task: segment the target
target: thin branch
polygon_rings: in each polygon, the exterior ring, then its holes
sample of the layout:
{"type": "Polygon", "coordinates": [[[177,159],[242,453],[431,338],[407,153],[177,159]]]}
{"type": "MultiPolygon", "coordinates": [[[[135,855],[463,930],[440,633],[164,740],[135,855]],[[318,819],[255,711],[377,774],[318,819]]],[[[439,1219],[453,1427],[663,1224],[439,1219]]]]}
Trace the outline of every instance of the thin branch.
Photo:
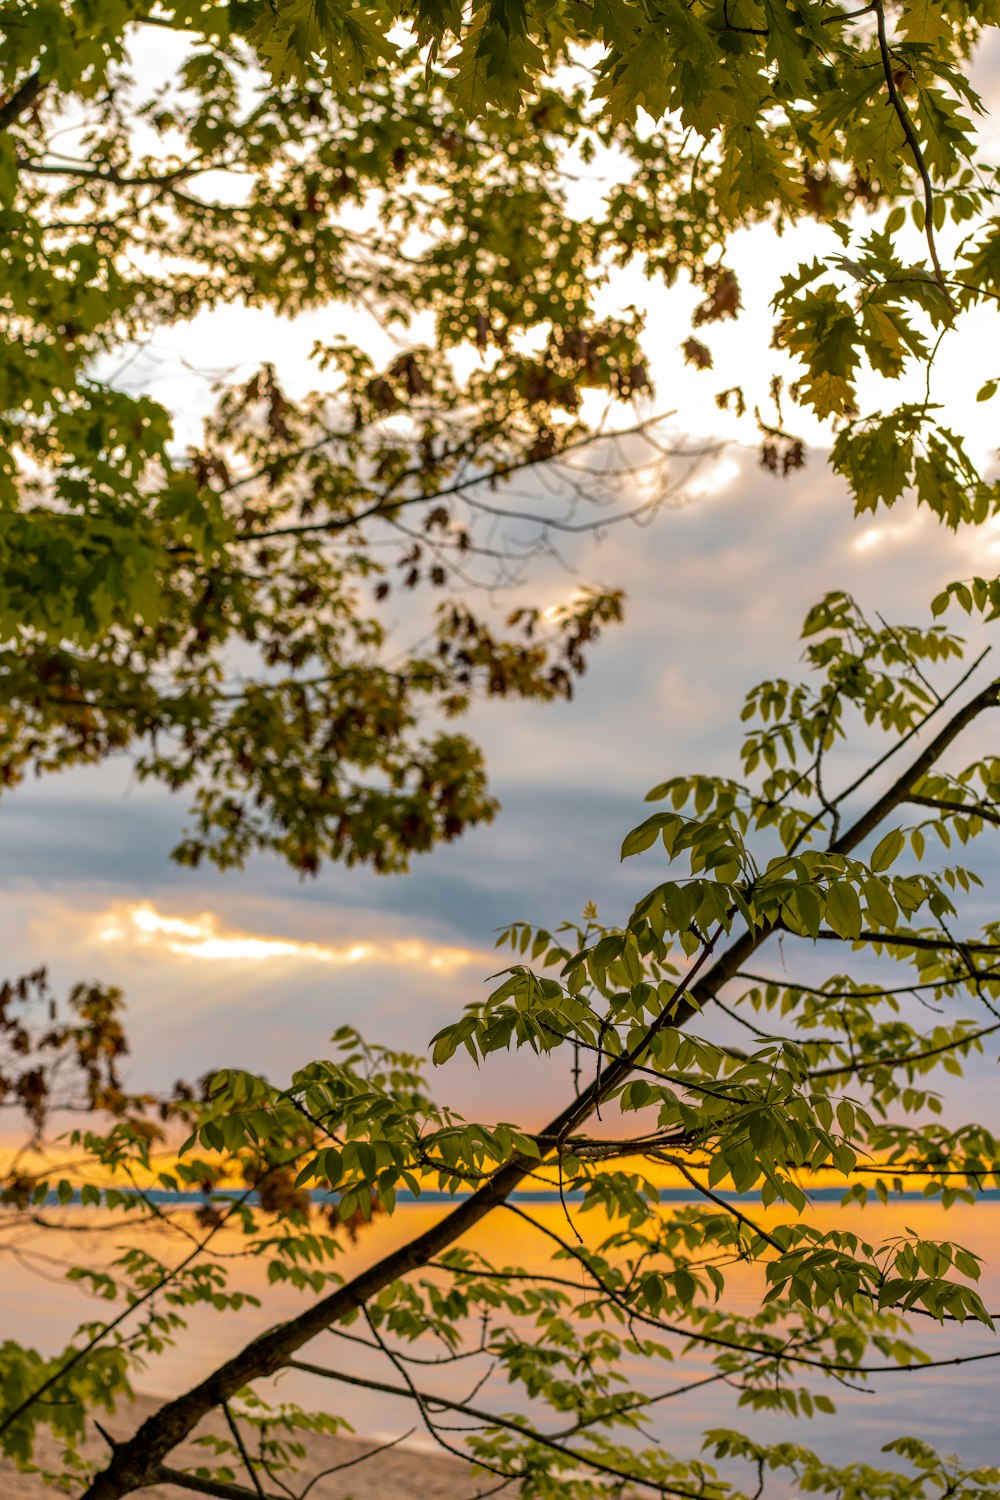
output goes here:
{"type": "MultiPolygon", "coordinates": [[[[292,1358],[286,1367],[347,1384],[417,1401],[418,1405],[428,1404],[469,1417],[490,1427],[499,1427],[597,1471],[628,1482],[648,1488],[662,1495],[679,1497],[683,1500],[705,1500],[700,1492],[683,1487],[661,1483],[621,1469],[595,1456],[573,1450],[560,1441],[513,1419],[493,1413],[444,1397],[416,1391],[411,1385],[399,1386],[292,1358]]],[[[482,1459],[465,1456],[466,1461],[484,1466],[482,1459]]]]}
{"type": "MultiPolygon", "coordinates": [[[[880,1375],[935,1368],[954,1363],[952,1358],[936,1361],[924,1361],[909,1365],[874,1365],[826,1360],[819,1357],[796,1352],[796,1339],[790,1338],[785,1344],[770,1348],[745,1343],[696,1328],[666,1321],[635,1309],[626,1298],[604,1280],[587,1258],[555,1231],[544,1225],[516,1205],[508,1204],[504,1206],[544,1236],[554,1241],[567,1256],[578,1262],[611,1305],[618,1307],[633,1321],[704,1346],[747,1354],[756,1360],[795,1364],[833,1374],[880,1375]]],[[[581,1290],[577,1283],[551,1273],[520,1273],[477,1268],[469,1269],[451,1266],[441,1261],[434,1263],[436,1268],[455,1276],[506,1281],[537,1280],[577,1292],[581,1290]]],[[[987,1355],[963,1356],[966,1361],[1000,1357],[1000,1350],[987,1355]]],[[[695,1387],[682,1387],[683,1392],[695,1387]]],[[[815,1344],[818,1334],[810,1341],[815,1344]]]]}
{"type": "MultiPolygon", "coordinates": [[[[465,494],[468,490],[543,466],[550,466],[572,452],[626,437],[643,435],[647,429],[661,423],[675,413],[667,412],[612,432],[593,432],[566,444],[557,452],[533,458],[527,457],[461,478],[432,492],[400,497],[381,496],[370,505],[350,515],[329,520],[246,531],[238,534],[234,541],[252,543],[276,538],[336,532],[350,528],[380,513],[390,512],[404,506],[427,504],[465,494]]],[[[538,516],[500,510],[499,515],[529,520],[555,528],[573,530],[589,528],[570,526],[566,527],[538,516]]],[[[289,456],[290,463],[340,438],[343,434],[330,434],[289,456]]],[[[230,493],[269,474],[267,467],[225,486],[220,493],[230,493]]],[[[627,514],[635,514],[649,507],[649,501],[627,514]]],[[[412,469],[403,478],[415,477],[421,471],[412,469]]],[[[477,509],[490,510],[481,502],[477,502],[477,509]]],[[[610,524],[612,517],[604,517],[604,524],[610,524]]]]}
{"type": "Polygon", "coordinates": [[[265,1500],[287,1500],[287,1496],[281,1496],[257,1490],[225,1481],[206,1479],[163,1465],[158,1465],[149,1483],[162,1484],[169,1484],[192,1492],[217,1498],[217,1500],[258,1500],[258,1496],[263,1495],[265,1500]]]}
{"type": "MultiPolygon", "coordinates": [[[[855,938],[846,938],[831,930],[821,929],[814,935],[817,940],[879,944],[890,947],[901,947],[933,951],[955,951],[961,953],[963,949],[971,952],[1000,954],[1000,943],[933,938],[922,934],[890,933],[862,929],[855,938]]],[[[804,935],[792,932],[793,937],[804,935]]]]}
{"type": "MultiPolygon", "coordinates": [[[[954,987],[962,983],[961,977],[890,987],[882,987],[865,983],[853,989],[829,989],[801,982],[761,975],[743,970],[733,977],[748,980],[757,985],[772,986],[789,991],[798,991],[827,999],[875,999],[902,994],[913,994],[925,990],[935,990],[954,987]]],[[[982,971],[981,978],[1000,979],[1000,970],[982,971]]],[[[775,1040],[770,1033],[762,1032],[763,1039],[775,1040]]],[[[810,1042],[820,1039],[809,1038],[810,1042]]]]}
{"type": "MultiPolygon", "coordinates": [[[[37,1388],[14,1408],[5,1414],[0,1424],[0,1434],[4,1431],[21,1415],[40,1399],[112,1332],[179,1275],[202,1253],[210,1242],[231,1219],[259,1189],[259,1182],[233,1199],[228,1209],[184,1258],[132,1301],[121,1313],[104,1325],[37,1388]]],[[[288,1161],[272,1166],[264,1176],[298,1161],[304,1153],[300,1148],[288,1161]]],[[[240,1387],[235,1387],[225,1395],[232,1395],[240,1387]]]]}
{"type": "Polygon", "coordinates": [[[923,187],[924,201],[925,233],[936,281],[952,313],[955,309],[939,259],[933,223],[934,189],[914,124],[897,86],[894,65],[887,37],[885,10],[883,0],[873,0],[873,9],[876,17],[879,48],[890,104],[898,119],[914,160],[923,187]]]}
{"type": "MultiPolygon", "coordinates": [[[[885,817],[908,798],[911,789],[929,770],[940,756],[979,714],[998,705],[999,683],[993,682],[957,711],[890,788],[835,841],[828,846],[828,853],[848,854],[875,830],[885,817]]],[[[781,923],[774,921],[745,932],[733,941],[705,973],[689,984],[689,999],[680,1001],[673,1013],[673,1024],[681,1028],[715,995],[716,991],[738,974],[752,954],[775,932],[783,929],[781,923]]],[[[984,658],[984,651],[959,681],[899,743],[869,766],[835,801],[840,802],[861,785],[948,701],[984,658]]],[[[868,940],[883,942],[893,941],[884,934],[868,934],[868,940]]]]}
{"type": "Polygon", "coordinates": [[[222,1409],[228,1426],[254,1488],[261,1500],[267,1500],[259,1477],[254,1468],[237,1424],[232,1414],[228,1401],[223,1400],[222,1409]]]}
{"type": "Polygon", "coordinates": [[[968,817],[977,816],[985,822],[1000,826],[1000,813],[992,809],[974,803],[968,804],[955,800],[910,794],[906,800],[911,803],[968,817]]]}
{"type": "MultiPolygon", "coordinates": [[[[479,1357],[490,1352],[488,1345],[441,1356],[423,1357],[396,1351],[397,1357],[403,1359],[408,1364],[437,1367],[479,1357]]],[[[331,1327],[328,1332],[339,1339],[356,1344],[368,1349],[378,1350],[381,1346],[358,1335],[350,1333],[339,1327],[331,1327]]]]}
{"type": "MultiPolygon", "coordinates": [[[[856,791],[925,728],[928,722],[953,698],[974,674],[992,648],[988,646],[972,663],[951,688],[928,711],[919,722],[910,729],[894,744],[873,762],[851,783],[833,799],[833,805],[837,806],[856,791]]],[[[822,814],[818,814],[809,821],[799,833],[788,851],[793,853],[822,818],[822,814]]]]}
{"type": "Polygon", "coordinates": [[[937,704],[941,702],[941,695],[921,669],[917,660],[909,650],[895,627],[891,626],[880,612],[876,612],[876,616],[886,631],[896,643],[905,659],[916,677],[928,691],[937,704]]]}
{"type": "Polygon", "coordinates": [[[663,1156],[663,1160],[676,1170],[700,1196],[711,1202],[778,1252],[783,1254],[783,1247],[772,1235],[739,1209],[735,1203],[725,1200],[705,1185],[701,1184],[685,1165],[672,1156],[663,1156]]]}
{"type": "MultiPolygon", "coordinates": [[[[361,1310],[366,1323],[378,1347],[387,1358],[404,1381],[409,1395],[416,1405],[429,1435],[445,1450],[461,1460],[468,1461],[468,1455],[443,1437],[431,1414],[429,1404],[432,1398],[426,1396],[416,1386],[404,1364],[384,1341],[366,1305],[361,1310]]],[[[486,1465],[497,1477],[508,1477],[504,1471],[486,1465]]]]}
{"type": "Polygon", "coordinates": [[[212,171],[225,171],[230,169],[230,164],[226,162],[198,161],[175,168],[166,173],[142,175],[124,175],[111,166],[100,167],[40,162],[29,157],[18,161],[19,168],[34,175],[48,176],[73,177],[77,179],[103,182],[116,187],[165,187],[193,176],[212,171]]]}
{"type": "Polygon", "coordinates": [[[1000,1030],[1000,1021],[992,1025],[964,1034],[938,1046],[907,1054],[899,1054],[895,1056],[823,1067],[809,1070],[808,1079],[839,1076],[851,1074],[858,1076],[882,1067],[901,1068],[968,1046],[1000,1030]]]}
{"type": "Polygon", "coordinates": [[[305,1500],[313,1486],[322,1479],[367,1461],[401,1444],[415,1432],[416,1428],[411,1428],[394,1438],[376,1446],[357,1456],[326,1468],[318,1472],[298,1495],[297,1500],[305,1500]]]}

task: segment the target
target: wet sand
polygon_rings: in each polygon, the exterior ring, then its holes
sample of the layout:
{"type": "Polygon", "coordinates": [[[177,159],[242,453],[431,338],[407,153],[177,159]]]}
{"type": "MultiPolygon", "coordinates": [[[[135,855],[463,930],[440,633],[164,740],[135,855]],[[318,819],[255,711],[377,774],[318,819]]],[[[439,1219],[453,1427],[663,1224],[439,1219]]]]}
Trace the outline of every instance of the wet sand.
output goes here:
{"type": "MultiPolygon", "coordinates": [[[[379,1500],[469,1500],[497,1483],[489,1474],[477,1474],[457,1459],[401,1445],[317,1480],[309,1491],[309,1500],[347,1500],[352,1497],[377,1495],[379,1500]]],[[[314,1476],[335,1465],[342,1465],[371,1452],[377,1443],[356,1438],[316,1436],[308,1439],[308,1455],[295,1475],[282,1472],[280,1477],[298,1495],[314,1476]]],[[[38,1475],[22,1474],[8,1461],[0,1458],[0,1496],[5,1500],[49,1500],[64,1492],[46,1485],[38,1475]]],[[[112,1437],[125,1438],[160,1403],[142,1396],[133,1405],[102,1422],[112,1437]]],[[[170,1467],[214,1466],[211,1451],[188,1441],[171,1455],[170,1467]]],[[[189,1500],[193,1492],[170,1484],[138,1491],[144,1500],[189,1500]]],[[[36,1463],[58,1465],[57,1446],[48,1442],[36,1452],[36,1463]]],[[[223,1420],[207,1420],[196,1433],[228,1435],[223,1420]]],[[[282,1497],[281,1487],[274,1483],[264,1486],[268,1493],[282,1497]]],[[[513,1498],[513,1483],[495,1494],[513,1498]]],[[[98,1453],[103,1445],[99,1437],[86,1451],[98,1453]]],[[[250,1488],[248,1476],[237,1473],[236,1482],[250,1488]]],[[[232,1460],[219,1459],[215,1463],[236,1466],[232,1460]]],[[[80,1494],[80,1487],[70,1491],[70,1495],[80,1494]]]]}

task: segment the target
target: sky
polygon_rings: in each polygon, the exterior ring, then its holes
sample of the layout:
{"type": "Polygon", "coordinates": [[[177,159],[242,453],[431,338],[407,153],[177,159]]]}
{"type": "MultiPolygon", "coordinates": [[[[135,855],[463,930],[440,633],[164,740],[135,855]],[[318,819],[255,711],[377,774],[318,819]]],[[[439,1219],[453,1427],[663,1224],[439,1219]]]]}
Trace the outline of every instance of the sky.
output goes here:
{"type": "MultiPolygon", "coordinates": [[[[464,1004],[483,995],[483,979],[502,964],[491,952],[496,928],[518,918],[553,924],[577,917],[588,899],[615,921],[666,871],[662,851],[622,865],[617,857],[623,835],[646,814],[645,793],[659,779],[684,771],[736,772],[741,699],[759,677],[798,669],[800,619],[827,588],[848,588],[867,606],[900,621],[919,617],[941,583],[970,572],[969,541],[942,533],[930,519],[887,525],[872,545],[818,454],[792,481],[778,482],[741,454],[720,490],[642,530],[626,527],[578,553],[580,576],[628,584],[627,622],[602,641],[572,703],[552,705],[493,703],[477,708],[468,727],[484,746],[503,809],[496,822],[415,861],[411,874],[393,878],[331,867],[303,883],[271,858],[256,858],[242,873],[182,870],[167,859],[183,823],[184,802],[135,782],[125,762],[24,786],[9,796],[2,811],[0,928],[9,972],[47,961],[57,982],[92,976],[122,985],[128,995],[136,1082],[164,1084],[225,1061],[281,1075],[322,1051],[335,1026],[351,1020],[373,1040],[417,1049],[464,1004]]],[[[448,1092],[460,1108],[483,1107],[482,1083],[461,1066],[448,1092]]],[[[499,1079],[487,1092],[498,1112],[507,1102],[499,1079]]],[[[832,779],[845,784],[856,762],[848,755],[832,779]]],[[[530,1092],[522,1062],[518,1093],[530,1092]]]]}
{"type": "MultiPolygon", "coordinates": [[[[90,976],[123,986],[128,996],[135,1084],[160,1087],[225,1061],[281,1077],[324,1050],[334,1027],[350,1020],[375,1042],[422,1050],[433,1032],[484,993],[484,980],[503,963],[492,951],[496,929],[517,918],[557,925],[594,899],[608,920],[619,920],[666,869],[661,855],[619,864],[621,837],[648,812],[642,801],[650,785],[680,771],[737,772],[741,700],[758,678],[798,671],[800,621],[826,589],[847,588],[868,609],[904,621],[925,619],[927,602],[946,581],[990,568],[1000,554],[1000,526],[958,539],[904,504],[888,517],[854,519],[845,486],[826,468],[822,429],[804,431],[813,444],[806,469],[781,481],[759,469],[752,426],[721,417],[713,400],[717,388],[758,371],[771,334],[770,300],[780,275],[813,254],[834,254],[841,248],[828,231],[812,224],[780,238],[763,226],[736,237],[730,257],[743,283],[745,310],[738,321],[709,329],[717,369],[703,375],[681,367],[677,355],[697,293],[684,286],[669,294],[622,273],[604,294],[608,306],[646,300],[658,409],[677,407],[676,432],[729,440],[725,451],[702,466],[676,505],[643,527],[628,523],[563,549],[563,564],[541,563],[515,602],[557,602],[583,582],[623,585],[628,595],[626,623],[605,636],[570,704],[482,703],[464,726],[484,747],[502,812],[495,823],[417,860],[404,878],[329,867],[305,884],[268,857],[228,874],[180,869],[167,858],[183,827],[184,803],[135,780],[124,761],[23,785],[0,807],[0,929],[9,974],[47,962],[57,985],[90,976]]],[[[176,412],[179,440],[195,436],[224,349],[227,371],[244,378],[261,358],[273,359],[293,391],[305,391],[315,377],[307,357],[325,315],[289,320],[230,306],[203,314],[123,357],[116,378],[160,398],[176,412]]],[[[974,391],[995,372],[996,329],[981,314],[944,344],[936,378],[944,407],[988,466],[995,443],[993,407],[976,405],[974,391]]],[[[548,1111],[552,1069],[519,1059],[479,1079],[467,1062],[455,1061],[446,1084],[450,1101],[469,1112],[548,1111]]],[[[1000,69],[1000,48],[980,59],[981,81],[992,94],[1000,69]]],[[[968,759],[989,740],[978,730],[962,744],[968,759]]],[[[856,762],[848,753],[838,776],[846,783],[856,762]]]]}

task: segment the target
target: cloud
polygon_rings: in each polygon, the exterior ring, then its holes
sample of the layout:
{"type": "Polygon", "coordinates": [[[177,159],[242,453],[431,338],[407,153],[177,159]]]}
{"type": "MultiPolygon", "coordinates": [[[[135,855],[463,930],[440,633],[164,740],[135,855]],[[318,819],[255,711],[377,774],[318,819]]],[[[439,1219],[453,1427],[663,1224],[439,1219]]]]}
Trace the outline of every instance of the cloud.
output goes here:
{"type": "Polygon", "coordinates": [[[209,910],[191,918],[164,914],[147,902],[118,904],[93,918],[94,941],[111,947],[148,949],[188,959],[218,963],[286,963],[290,960],[311,964],[401,966],[444,974],[482,961],[482,954],[460,947],[435,947],[420,938],[360,941],[337,945],[229,930],[221,926],[217,916],[209,910]]]}
{"type": "Polygon", "coordinates": [[[854,552],[865,553],[875,548],[883,550],[890,546],[908,542],[920,531],[926,519],[926,515],[914,513],[899,522],[893,522],[882,520],[867,527],[856,535],[852,544],[854,552]]]}

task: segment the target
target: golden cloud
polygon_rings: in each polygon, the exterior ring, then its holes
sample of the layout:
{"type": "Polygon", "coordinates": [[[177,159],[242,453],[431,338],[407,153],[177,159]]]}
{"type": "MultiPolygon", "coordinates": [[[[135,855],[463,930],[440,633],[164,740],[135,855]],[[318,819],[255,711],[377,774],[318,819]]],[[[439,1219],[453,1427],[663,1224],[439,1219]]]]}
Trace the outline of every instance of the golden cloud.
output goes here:
{"type": "Polygon", "coordinates": [[[446,973],[483,960],[483,955],[471,949],[434,945],[417,938],[360,940],[341,946],[225,929],[211,911],[188,917],[163,913],[148,902],[117,905],[99,917],[95,935],[102,945],[152,949],[195,960],[241,962],[297,961],[342,966],[363,964],[402,966],[446,973]]]}

